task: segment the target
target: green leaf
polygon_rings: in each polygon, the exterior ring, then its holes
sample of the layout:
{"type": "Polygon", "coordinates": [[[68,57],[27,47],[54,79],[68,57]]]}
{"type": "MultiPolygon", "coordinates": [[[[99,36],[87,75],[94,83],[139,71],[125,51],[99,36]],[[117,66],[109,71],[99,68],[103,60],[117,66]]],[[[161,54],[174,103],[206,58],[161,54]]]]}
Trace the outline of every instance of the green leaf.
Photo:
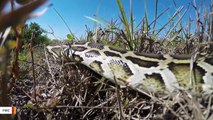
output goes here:
{"type": "Polygon", "coordinates": [[[21,53],[20,55],[19,53],[18,59],[22,61],[27,59],[27,57],[25,53],[21,53]]]}
{"type": "Polygon", "coordinates": [[[67,34],[67,37],[69,42],[73,42],[74,37],[73,34],[67,34]]]}
{"type": "Polygon", "coordinates": [[[33,104],[24,104],[23,108],[33,108],[33,104]]]}

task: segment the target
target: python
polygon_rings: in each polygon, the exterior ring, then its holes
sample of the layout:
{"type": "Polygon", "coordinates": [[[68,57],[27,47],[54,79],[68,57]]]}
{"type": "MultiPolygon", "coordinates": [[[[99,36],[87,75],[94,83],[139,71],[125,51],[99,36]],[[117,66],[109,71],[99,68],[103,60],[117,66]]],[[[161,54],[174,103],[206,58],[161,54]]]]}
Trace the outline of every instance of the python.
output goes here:
{"type": "Polygon", "coordinates": [[[127,86],[137,91],[141,92],[145,91],[158,92],[169,92],[174,91],[180,89],[184,89],[191,90],[195,88],[196,90],[207,93],[212,93],[213,89],[213,55],[199,56],[194,59],[192,55],[182,55],[160,54],[156,54],[140,53],[132,51],[123,50],[108,46],[96,43],[84,42],[77,42],[72,45],[65,45],[47,46],[48,51],[52,54],[55,59],[59,58],[60,56],[68,58],[72,61],[78,62],[86,66],[97,73],[111,81],[120,85],[121,86],[127,86]]]}

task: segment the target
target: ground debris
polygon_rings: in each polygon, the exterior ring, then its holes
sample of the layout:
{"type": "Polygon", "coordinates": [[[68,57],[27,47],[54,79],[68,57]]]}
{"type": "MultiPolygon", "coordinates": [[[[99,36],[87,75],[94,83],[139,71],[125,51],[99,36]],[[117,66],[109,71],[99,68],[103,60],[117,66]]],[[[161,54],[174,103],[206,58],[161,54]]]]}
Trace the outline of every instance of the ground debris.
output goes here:
{"type": "MultiPolygon", "coordinates": [[[[200,119],[211,120],[213,113],[213,108],[212,95],[193,96],[185,91],[179,91],[171,95],[160,95],[150,94],[154,97],[151,98],[128,88],[119,88],[107,80],[103,79],[98,75],[86,67],[85,66],[70,62],[56,61],[47,54],[40,54],[40,57],[45,59],[41,59],[35,60],[36,83],[33,82],[31,66],[31,62],[27,61],[20,61],[23,63],[21,67],[21,76],[15,83],[10,95],[13,105],[17,107],[17,113],[14,119],[39,119],[54,120],[97,119],[101,119],[105,120],[110,119],[123,119],[134,120],[138,119],[163,120],[185,120],[200,119]],[[120,99],[117,99],[118,94],[117,89],[119,90],[120,99]],[[118,105],[120,101],[121,106],[118,105]]],[[[46,53],[41,51],[39,52],[46,53]]]]}

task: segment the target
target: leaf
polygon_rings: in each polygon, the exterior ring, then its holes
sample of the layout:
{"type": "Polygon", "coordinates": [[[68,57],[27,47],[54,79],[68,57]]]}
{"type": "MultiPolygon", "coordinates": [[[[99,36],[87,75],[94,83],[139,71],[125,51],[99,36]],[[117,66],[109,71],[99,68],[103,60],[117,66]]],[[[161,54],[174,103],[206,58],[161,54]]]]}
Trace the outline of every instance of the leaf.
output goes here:
{"type": "Polygon", "coordinates": [[[27,59],[27,58],[26,54],[22,53],[23,54],[19,54],[18,59],[22,61],[27,59]]]}
{"type": "Polygon", "coordinates": [[[67,38],[69,39],[73,39],[73,35],[71,34],[67,34],[67,38]]]}
{"type": "Polygon", "coordinates": [[[24,104],[23,108],[33,108],[33,104],[24,104]]]}
{"type": "Polygon", "coordinates": [[[9,40],[7,44],[8,44],[10,50],[11,49],[12,49],[16,47],[16,41],[12,40],[9,40]]]}
{"type": "Polygon", "coordinates": [[[69,42],[73,42],[74,37],[73,34],[67,34],[67,37],[69,42]]]}
{"type": "Polygon", "coordinates": [[[6,52],[6,51],[5,47],[0,47],[0,55],[4,55],[6,52]]]}

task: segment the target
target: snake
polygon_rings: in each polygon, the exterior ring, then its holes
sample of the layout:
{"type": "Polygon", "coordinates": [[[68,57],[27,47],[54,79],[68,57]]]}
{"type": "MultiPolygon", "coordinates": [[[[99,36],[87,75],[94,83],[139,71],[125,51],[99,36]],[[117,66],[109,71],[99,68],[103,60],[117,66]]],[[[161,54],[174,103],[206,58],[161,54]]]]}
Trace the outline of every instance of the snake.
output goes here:
{"type": "Polygon", "coordinates": [[[148,91],[153,92],[161,92],[165,93],[170,92],[181,89],[194,90],[201,91],[207,93],[212,93],[213,89],[213,56],[208,56],[197,55],[197,57],[194,55],[190,55],[158,54],[146,53],[131,51],[97,43],[89,42],[76,42],[71,45],[51,45],[47,46],[47,50],[51,53],[54,58],[57,59],[60,57],[64,57],[68,58],[73,61],[77,62],[87,67],[112,82],[125,87],[130,87],[130,88],[140,92],[148,91]]]}

